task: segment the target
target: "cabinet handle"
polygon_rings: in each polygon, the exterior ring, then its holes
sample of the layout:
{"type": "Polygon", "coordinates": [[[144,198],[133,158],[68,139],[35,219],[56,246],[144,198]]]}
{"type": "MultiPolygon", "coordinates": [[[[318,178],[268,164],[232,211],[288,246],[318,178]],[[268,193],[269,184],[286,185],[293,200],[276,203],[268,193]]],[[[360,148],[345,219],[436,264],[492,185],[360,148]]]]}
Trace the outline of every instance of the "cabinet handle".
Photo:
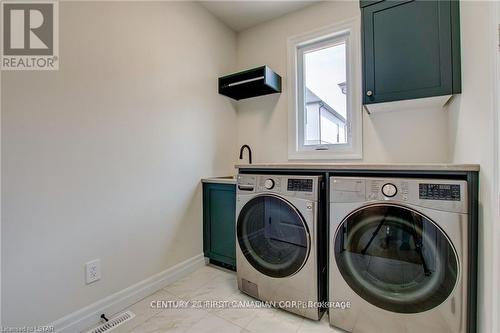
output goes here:
{"type": "Polygon", "coordinates": [[[373,94],[374,93],[370,90],[369,89],[366,93],[367,96],[372,96],[373,94]]]}

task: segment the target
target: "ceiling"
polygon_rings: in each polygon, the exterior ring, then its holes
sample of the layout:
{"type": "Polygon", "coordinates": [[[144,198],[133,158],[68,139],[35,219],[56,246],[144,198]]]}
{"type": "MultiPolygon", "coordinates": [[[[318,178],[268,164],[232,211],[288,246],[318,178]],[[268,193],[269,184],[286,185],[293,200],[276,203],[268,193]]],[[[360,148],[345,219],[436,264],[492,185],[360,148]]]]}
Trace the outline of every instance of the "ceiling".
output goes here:
{"type": "Polygon", "coordinates": [[[200,4],[232,29],[238,32],[267,21],[303,8],[320,1],[264,1],[260,0],[254,1],[246,1],[234,0],[232,1],[200,1],[200,4]]]}

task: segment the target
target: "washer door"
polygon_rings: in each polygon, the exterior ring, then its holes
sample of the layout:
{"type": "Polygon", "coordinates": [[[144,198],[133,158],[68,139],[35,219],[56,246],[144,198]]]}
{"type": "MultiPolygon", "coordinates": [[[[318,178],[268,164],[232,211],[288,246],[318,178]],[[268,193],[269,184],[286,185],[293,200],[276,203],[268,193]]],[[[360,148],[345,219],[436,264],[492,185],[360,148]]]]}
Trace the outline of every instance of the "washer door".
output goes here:
{"type": "Polygon", "coordinates": [[[399,313],[418,313],[434,308],[446,300],[457,284],[459,263],[453,246],[442,230],[432,221],[415,211],[405,207],[387,204],[365,206],[345,218],[337,230],[334,242],[334,252],[339,271],[352,290],[369,303],[386,310],[399,313]]]}
{"type": "Polygon", "coordinates": [[[258,271],[268,276],[278,278],[291,276],[300,270],[306,261],[309,253],[310,243],[310,237],[309,232],[302,216],[289,202],[275,195],[261,195],[252,199],[244,205],[238,217],[237,226],[237,236],[240,249],[250,264],[258,271]]]}

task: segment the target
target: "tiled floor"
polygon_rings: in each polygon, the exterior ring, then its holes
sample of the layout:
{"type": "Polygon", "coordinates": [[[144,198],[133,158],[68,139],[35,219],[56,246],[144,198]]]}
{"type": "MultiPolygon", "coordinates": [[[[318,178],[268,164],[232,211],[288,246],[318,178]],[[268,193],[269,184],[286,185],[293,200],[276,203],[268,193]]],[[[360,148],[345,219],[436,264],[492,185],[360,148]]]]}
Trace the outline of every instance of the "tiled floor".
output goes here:
{"type": "Polygon", "coordinates": [[[150,306],[151,301],[185,301],[224,300],[249,301],[254,300],[238,291],[235,273],[209,266],[205,266],[173,284],[133,305],[128,309],[137,314],[135,318],[114,330],[113,333],[172,333],[267,333],[293,332],[302,333],[310,332],[336,333],[337,331],[329,327],[327,315],[324,315],[320,322],[314,321],[277,309],[253,309],[249,308],[239,309],[233,308],[189,309],[155,309],[150,306]]]}

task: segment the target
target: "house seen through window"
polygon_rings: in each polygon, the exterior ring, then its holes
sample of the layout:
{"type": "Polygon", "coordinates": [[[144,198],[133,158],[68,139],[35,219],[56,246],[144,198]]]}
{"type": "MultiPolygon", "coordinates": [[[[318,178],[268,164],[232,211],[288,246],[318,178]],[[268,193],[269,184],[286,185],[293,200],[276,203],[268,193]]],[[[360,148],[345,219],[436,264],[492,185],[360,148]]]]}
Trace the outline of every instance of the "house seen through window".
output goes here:
{"type": "Polygon", "coordinates": [[[305,107],[304,145],[317,145],[342,144],[347,143],[347,121],[346,74],[346,51],[345,42],[335,45],[305,52],[303,56],[304,58],[303,74],[305,78],[304,97],[305,107]]]}

